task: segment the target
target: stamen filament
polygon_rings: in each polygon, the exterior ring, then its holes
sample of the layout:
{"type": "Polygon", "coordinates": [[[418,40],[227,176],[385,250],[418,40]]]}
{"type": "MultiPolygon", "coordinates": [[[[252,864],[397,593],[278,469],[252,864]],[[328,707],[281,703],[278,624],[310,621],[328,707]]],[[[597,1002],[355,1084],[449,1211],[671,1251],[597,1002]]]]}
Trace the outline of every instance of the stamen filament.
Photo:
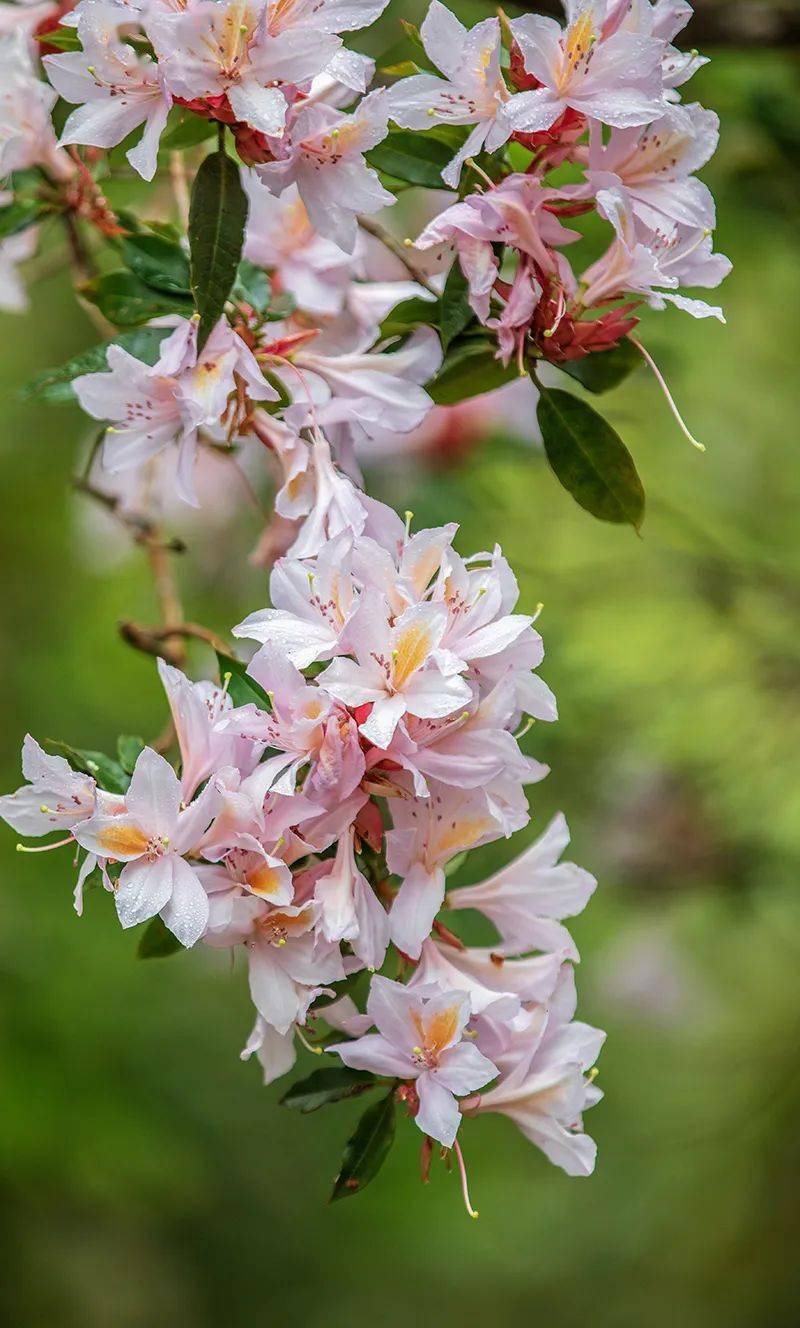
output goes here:
{"type": "Polygon", "coordinates": [[[28,846],[18,842],[16,846],[16,851],[22,853],[40,853],[45,852],[70,844],[74,842],[73,836],[71,835],[61,840],[44,845],[28,846]]]}
{"type": "Polygon", "coordinates": [[[453,1150],[455,1153],[459,1169],[463,1199],[467,1213],[471,1218],[476,1219],[479,1217],[479,1211],[473,1208],[470,1198],[465,1164],[461,1148],[456,1138],[453,1144],[453,1150]]]}
{"type": "Polygon", "coordinates": [[[706,452],[705,445],[695,438],[688,428],[684,421],[661,372],[650,354],[643,345],[634,336],[628,336],[631,342],[641,354],[654,376],[662,391],[669,407],[681,431],[690,443],[701,452],[706,452]]]}

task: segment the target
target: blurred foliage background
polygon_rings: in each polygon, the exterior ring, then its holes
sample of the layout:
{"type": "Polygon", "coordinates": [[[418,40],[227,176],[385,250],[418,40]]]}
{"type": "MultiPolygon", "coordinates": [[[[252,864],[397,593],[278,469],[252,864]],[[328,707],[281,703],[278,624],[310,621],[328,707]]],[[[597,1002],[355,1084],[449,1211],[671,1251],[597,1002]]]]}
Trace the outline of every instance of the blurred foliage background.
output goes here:
{"type": "MultiPolygon", "coordinates": [[[[408,1125],[378,1181],[355,1201],[327,1208],[325,1196],[358,1107],[340,1106],[306,1119],[286,1112],[237,1054],[251,1023],[243,973],[212,952],[141,964],[104,896],[91,895],[81,923],[72,914],[69,857],[18,858],[12,832],[0,826],[0,969],[3,1105],[0,1139],[0,1219],[7,1271],[0,1285],[0,1318],[25,1328],[244,1325],[261,1322],[329,1328],[356,1322],[510,1325],[528,1317],[572,1326],[776,1328],[797,1322],[798,1019],[800,788],[797,772],[800,575],[796,446],[800,108],[793,52],[723,49],[697,77],[689,94],[720,112],[723,144],[705,175],[719,200],[718,247],[735,261],[722,295],[729,323],[696,323],[676,310],[645,316],[643,334],[708,453],[695,454],[677,432],[652,379],[641,369],[602,404],[634,453],[649,497],[643,536],[591,521],[554,482],[536,449],[493,432],[456,465],[376,472],[372,488],[423,524],[459,519],[463,552],[501,542],[521,580],[523,609],[544,601],[545,676],[560,698],[561,722],[529,734],[530,749],[552,764],[552,775],[533,791],[533,835],[562,807],[573,829],[574,854],[602,883],[575,930],[585,960],[578,974],[582,1016],[609,1029],[599,1080],[607,1098],[588,1118],[601,1152],[593,1180],[567,1180],[498,1117],[479,1120],[464,1135],[479,1223],[465,1218],[454,1177],[436,1169],[427,1190],[417,1183],[418,1134],[408,1125]]],[[[61,275],[37,282],[28,316],[3,319],[0,522],[1,787],[16,788],[22,733],[110,749],[118,732],[158,733],[166,711],[152,662],[117,639],[116,619],[155,617],[146,569],[69,489],[86,431],[78,411],[19,401],[18,383],[96,339],[61,275]]],[[[265,575],[245,562],[259,519],[245,508],[210,538],[194,526],[181,572],[188,616],[222,630],[265,600],[265,575]]],[[[473,857],[462,880],[512,853],[504,843],[473,857]]]]}

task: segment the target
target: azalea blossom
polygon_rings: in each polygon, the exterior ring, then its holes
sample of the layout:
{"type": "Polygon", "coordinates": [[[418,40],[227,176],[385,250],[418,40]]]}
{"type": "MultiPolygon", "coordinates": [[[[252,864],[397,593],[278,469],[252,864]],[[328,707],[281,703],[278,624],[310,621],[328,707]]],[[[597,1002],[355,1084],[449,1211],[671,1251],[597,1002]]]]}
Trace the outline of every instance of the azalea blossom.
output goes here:
{"type": "Polygon", "coordinates": [[[157,362],[150,367],[116,344],[107,348],[109,372],[84,374],[73,380],[73,388],[84,410],[96,419],[113,421],[105,433],[102,456],[103,467],[112,474],[138,467],[173,444],[178,450],[176,485],[180,497],[192,506],[199,505],[193,477],[200,428],[217,429],[230,396],[236,391],[237,377],[256,400],[277,400],[276,389],[265,380],[251,351],[223,319],[216,325],[199,356],[197,350],[197,320],[180,320],[172,333],[162,342],[157,362]]]}
{"type": "Polygon", "coordinates": [[[125,154],[134,168],[145,180],[152,180],[156,169],[158,145],[173,101],[164,87],[159,67],[151,60],[137,54],[133,47],[119,37],[119,29],[126,19],[124,11],[101,0],[85,0],[79,10],[76,27],[82,50],[46,55],[43,62],[49,79],[60,96],[78,106],[67,119],[60,140],[62,144],[78,143],[107,148],[115,146],[141,125],[145,126],[141,140],[125,154]]]}
{"type": "Polygon", "coordinates": [[[20,834],[39,836],[56,829],[72,831],[77,824],[93,815],[96,804],[96,782],[94,777],[75,771],[64,757],[46,753],[30,734],[25,736],[22,751],[22,770],[27,783],[14,793],[0,797],[0,816],[20,834]]]}
{"type": "Polygon", "coordinates": [[[58,98],[55,89],[41,80],[34,65],[29,43],[23,32],[18,30],[0,37],[0,180],[12,173],[40,165],[57,179],[68,179],[75,170],[66,153],[58,147],[50,115],[58,98]]]}
{"type": "Polygon", "coordinates": [[[348,941],[357,957],[371,969],[379,969],[383,962],[389,942],[389,916],[355,862],[352,832],[341,836],[333,864],[329,872],[318,877],[315,888],[315,898],[320,907],[320,928],[327,941],[348,941]]]}
{"type": "Polygon", "coordinates": [[[354,258],[313,229],[303,202],[294,186],[287,188],[280,197],[275,197],[252,170],[245,173],[244,182],[250,202],[244,252],[248,259],[272,272],[274,283],[294,297],[300,307],[313,314],[330,315],[340,312],[345,302],[353,273],[354,258]]]}
{"type": "Polygon", "coordinates": [[[202,936],[208,920],[208,899],[197,874],[184,855],[194,848],[214,816],[220,793],[211,781],[193,804],[183,808],[180,784],[171,766],[153,750],[145,747],[137,760],[121,813],[111,814],[101,807],[73,829],[77,842],[104,863],[125,863],[113,889],[118,916],[123,927],[132,927],[159,914],[183,946],[191,946],[202,936]]]}
{"type": "Polygon", "coordinates": [[[273,193],[280,194],[291,184],[296,184],[310,220],[318,233],[333,241],[348,254],[354,251],[357,235],[357,213],[371,214],[392,203],[395,198],[380,183],[376,172],[365,163],[363,154],[387,136],[389,111],[385,91],[379,90],[366,95],[352,115],[344,115],[322,104],[309,105],[299,110],[277,145],[276,160],[256,166],[258,176],[273,193]]]}
{"type": "Polygon", "coordinates": [[[457,1099],[495,1078],[496,1068],[464,1035],[470,1015],[469,1001],[463,992],[443,991],[432,985],[410,988],[377,975],[372,981],[366,1010],[378,1031],[346,1043],[331,1046],[347,1066],[399,1078],[414,1083],[419,1103],[414,1121],[421,1130],[448,1148],[453,1146],[461,1118],[457,1099]]]}

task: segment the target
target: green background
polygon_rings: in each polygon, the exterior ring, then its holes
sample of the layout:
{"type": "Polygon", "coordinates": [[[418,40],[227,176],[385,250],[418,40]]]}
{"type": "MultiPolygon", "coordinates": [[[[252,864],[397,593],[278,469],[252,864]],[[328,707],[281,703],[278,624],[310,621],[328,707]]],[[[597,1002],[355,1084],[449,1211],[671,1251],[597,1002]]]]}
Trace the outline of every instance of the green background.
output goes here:
{"type": "MultiPolygon", "coordinates": [[[[573,927],[584,958],[578,976],[582,1016],[610,1031],[598,1078],[607,1096],[587,1119],[600,1147],[593,1179],[566,1179],[500,1118],[482,1119],[463,1132],[479,1222],[466,1219],[455,1179],[437,1166],[426,1190],[417,1181],[418,1133],[406,1122],[382,1176],[359,1198],[328,1208],[325,1197],[358,1107],[343,1104],[306,1119],[281,1109],[254,1066],[237,1062],[251,1020],[243,972],[214,952],[140,964],[105,895],[91,894],[82,922],[72,915],[70,856],[17,857],[13,832],[0,826],[0,1238],[5,1257],[0,1318],[13,1325],[283,1325],[533,1323],[757,1328],[797,1323],[798,1014],[800,799],[797,763],[800,680],[797,403],[798,234],[800,111],[789,54],[723,51],[697,76],[690,93],[722,115],[723,145],[705,176],[718,196],[718,246],[736,265],[721,294],[729,323],[697,323],[676,311],[645,315],[642,333],[708,453],[697,455],[678,434],[651,377],[640,370],[603,405],[633,451],[649,497],[643,536],[591,521],[556,484],[537,452],[493,435],[457,469],[374,476],[373,486],[419,524],[459,519],[463,553],[500,541],[520,577],[524,610],[544,601],[545,675],[560,700],[561,722],[529,734],[528,748],[553,765],[551,777],[533,790],[533,834],[561,807],[572,825],[575,857],[601,879],[590,909],[573,927]]],[[[93,525],[69,485],[86,431],[77,410],[22,403],[14,393],[26,377],[96,339],[60,275],[37,282],[28,316],[2,319],[0,710],[0,783],[15,788],[23,732],[110,749],[118,732],[158,733],[166,712],[152,662],[118,641],[116,619],[155,617],[145,566],[104,526],[93,525]]],[[[247,509],[211,537],[194,525],[181,573],[188,616],[222,630],[265,600],[265,576],[244,561],[259,524],[247,509]]],[[[507,844],[476,854],[460,878],[473,879],[512,851],[507,844]]]]}

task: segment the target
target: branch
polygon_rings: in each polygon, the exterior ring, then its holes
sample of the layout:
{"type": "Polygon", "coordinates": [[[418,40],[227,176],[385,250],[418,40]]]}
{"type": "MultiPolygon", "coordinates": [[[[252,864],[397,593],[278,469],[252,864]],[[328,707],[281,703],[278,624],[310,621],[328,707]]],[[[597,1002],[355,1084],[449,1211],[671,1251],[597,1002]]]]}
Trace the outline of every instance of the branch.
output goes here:
{"type": "Polygon", "coordinates": [[[165,658],[170,663],[175,663],[176,647],[169,642],[174,638],[180,638],[178,650],[182,660],[184,653],[183,640],[189,638],[203,641],[217,652],[227,655],[230,649],[227,643],[212,630],[193,622],[176,622],[163,626],[144,626],[128,620],[121,620],[118,625],[120,636],[131,646],[145,653],[165,658]]]}
{"type": "Polygon", "coordinates": [[[427,275],[409,256],[408,250],[411,246],[405,245],[383,226],[371,218],[359,215],[357,220],[360,228],[378,240],[401,262],[415,282],[423,287],[438,299],[440,294],[427,275]]]}

